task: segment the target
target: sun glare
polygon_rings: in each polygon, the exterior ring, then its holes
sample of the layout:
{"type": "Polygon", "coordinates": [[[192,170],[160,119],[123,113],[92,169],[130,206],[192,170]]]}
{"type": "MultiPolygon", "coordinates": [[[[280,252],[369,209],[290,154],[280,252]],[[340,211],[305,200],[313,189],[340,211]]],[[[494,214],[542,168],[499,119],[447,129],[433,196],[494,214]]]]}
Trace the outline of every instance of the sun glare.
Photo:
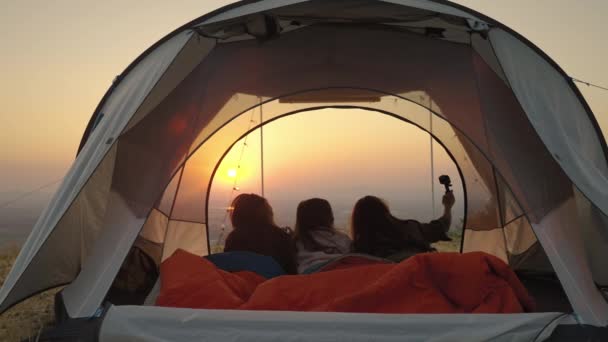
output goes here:
{"type": "Polygon", "coordinates": [[[232,168],[227,171],[227,174],[230,179],[231,178],[235,178],[237,175],[237,170],[234,168],[232,168]]]}

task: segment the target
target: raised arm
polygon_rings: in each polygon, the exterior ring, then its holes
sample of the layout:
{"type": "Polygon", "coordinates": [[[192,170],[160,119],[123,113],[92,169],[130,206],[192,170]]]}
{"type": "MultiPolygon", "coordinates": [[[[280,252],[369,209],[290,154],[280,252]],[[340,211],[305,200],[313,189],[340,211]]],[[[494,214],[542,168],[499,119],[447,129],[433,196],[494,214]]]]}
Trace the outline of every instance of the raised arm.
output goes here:
{"type": "Polygon", "coordinates": [[[452,216],[452,208],[455,202],[455,198],[452,191],[447,191],[444,195],[442,199],[442,203],[444,207],[443,215],[437,219],[425,224],[421,224],[422,233],[425,239],[430,243],[441,241],[450,240],[447,233],[451,224],[452,216]]]}

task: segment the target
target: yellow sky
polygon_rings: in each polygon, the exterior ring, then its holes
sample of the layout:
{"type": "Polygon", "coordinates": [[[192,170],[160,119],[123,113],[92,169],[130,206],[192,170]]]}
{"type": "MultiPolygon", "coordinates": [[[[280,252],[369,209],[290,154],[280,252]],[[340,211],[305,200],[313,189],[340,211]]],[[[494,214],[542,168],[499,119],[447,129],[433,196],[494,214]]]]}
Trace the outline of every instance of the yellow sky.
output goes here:
{"type": "MultiPolygon", "coordinates": [[[[111,0],[103,1],[59,0],[51,2],[39,0],[3,0],[0,6],[0,131],[0,191],[26,191],[57,178],[63,174],[73,159],[84,128],[97,104],[115,77],[134,59],[149,46],[177,27],[190,20],[230,2],[217,0],[149,1],[127,1],[111,0]]],[[[605,43],[604,15],[608,12],[608,1],[588,0],[581,2],[566,0],[458,0],[463,4],[497,19],[518,31],[540,46],[573,76],[603,84],[608,84],[608,69],[604,64],[608,58],[608,48],[605,43]]],[[[583,88],[604,129],[608,128],[608,93],[583,88]]]]}

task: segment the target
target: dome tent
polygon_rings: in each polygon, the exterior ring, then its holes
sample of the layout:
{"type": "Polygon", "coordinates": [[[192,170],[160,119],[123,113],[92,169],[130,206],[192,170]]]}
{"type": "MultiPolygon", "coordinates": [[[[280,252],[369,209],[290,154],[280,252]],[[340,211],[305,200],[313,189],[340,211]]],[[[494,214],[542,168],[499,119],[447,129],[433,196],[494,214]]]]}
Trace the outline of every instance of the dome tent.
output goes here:
{"type": "Polygon", "coordinates": [[[217,312],[132,306],[112,306],[104,313],[100,339],[116,340],[117,336],[148,333],[177,338],[198,332],[221,338],[223,323],[239,329],[244,336],[259,336],[271,326],[277,337],[287,333],[315,339],[332,332],[322,322],[337,321],[331,329],[359,339],[390,337],[395,334],[470,336],[473,323],[481,337],[513,335],[528,339],[551,323],[605,326],[608,322],[608,306],[601,289],[608,284],[608,271],[599,263],[606,258],[608,239],[608,170],[606,144],[591,111],[567,75],[531,43],[494,20],[447,1],[398,0],[374,1],[370,0],[243,1],[201,17],[170,34],[139,57],[116,81],[96,110],[85,133],[80,153],[53,200],[35,225],[0,293],[1,311],[41,290],[67,284],[58,301],[70,318],[88,317],[96,314],[134,243],[148,243],[160,262],[179,247],[204,256],[210,249],[205,200],[192,204],[191,197],[206,199],[215,168],[230,145],[252,129],[247,112],[263,109],[263,124],[292,113],[322,108],[362,108],[392,115],[417,125],[442,142],[460,168],[468,197],[462,251],[482,250],[502,258],[518,270],[555,272],[574,312],[558,320],[559,312],[493,317],[489,315],[367,315],[224,312],[220,321],[217,312]],[[441,323],[445,330],[432,329],[441,323]],[[248,322],[257,321],[255,330],[248,322]]]}

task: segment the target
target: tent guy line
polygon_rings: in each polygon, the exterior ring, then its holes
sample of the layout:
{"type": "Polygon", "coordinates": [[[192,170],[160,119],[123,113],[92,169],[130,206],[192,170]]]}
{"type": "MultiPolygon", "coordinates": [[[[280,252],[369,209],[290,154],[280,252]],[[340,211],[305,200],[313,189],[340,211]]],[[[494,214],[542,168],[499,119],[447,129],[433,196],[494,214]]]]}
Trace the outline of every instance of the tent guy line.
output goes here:
{"type": "Polygon", "coordinates": [[[569,77],[573,80],[572,81],[587,85],[587,86],[592,87],[594,87],[603,90],[608,91],[608,87],[605,87],[594,84],[589,82],[572,77],[569,77]]]}
{"type": "Polygon", "coordinates": [[[30,196],[44,189],[54,185],[61,181],[65,177],[61,177],[61,178],[55,180],[51,182],[34,189],[26,192],[12,199],[0,204],[0,209],[4,209],[12,204],[30,196]]]}

